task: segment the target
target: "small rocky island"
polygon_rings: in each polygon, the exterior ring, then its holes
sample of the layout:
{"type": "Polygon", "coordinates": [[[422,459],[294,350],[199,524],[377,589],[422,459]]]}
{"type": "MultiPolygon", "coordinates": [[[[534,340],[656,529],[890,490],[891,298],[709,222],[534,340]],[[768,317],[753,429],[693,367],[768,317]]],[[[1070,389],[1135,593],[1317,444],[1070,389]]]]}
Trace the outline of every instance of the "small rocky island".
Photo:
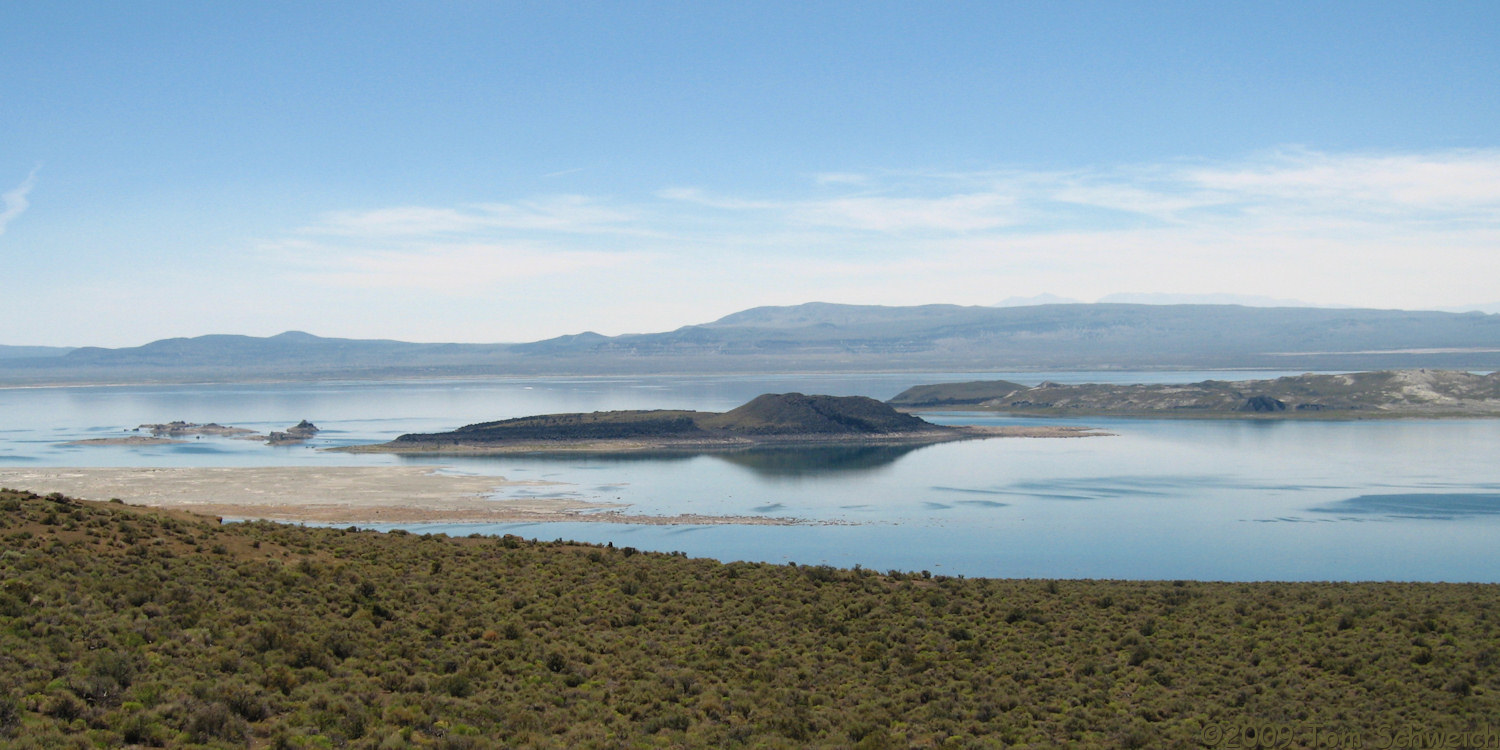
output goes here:
{"type": "Polygon", "coordinates": [[[197,436],[207,435],[212,436],[237,436],[254,434],[254,430],[222,425],[212,422],[205,424],[193,423],[179,420],[173,422],[154,424],[141,424],[134,431],[148,430],[154,437],[180,437],[192,435],[197,436]]]}
{"type": "Polygon", "coordinates": [[[1155,417],[1370,419],[1404,417],[1500,417],[1500,372],[1483,375],[1460,371],[1430,370],[1398,370],[1337,374],[1307,374],[1263,380],[1231,381],[1210,380],[1187,384],[1061,384],[1049,382],[1028,386],[1008,381],[985,381],[923,385],[907,389],[887,403],[903,410],[980,410],[1024,414],[1068,416],[1101,415],[1155,417]]]}
{"type": "Polygon", "coordinates": [[[181,421],[140,425],[130,432],[148,431],[151,435],[132,435],[77,440],[61,443],[70,446],[144,446],[182,444],[188,442],[185,438],[191,436],[198,440],[204,437],[226,437],[241,440],[264,441],[271,446],[302,444],[318,434],[320,430],[316,425],[305,419],[284,431],[272,431],[267,436],[250,429],[230,426],[212,422],[204,424],[181,421]]]}
{"type": "Polygon", "coordinates": [[[1026,433],[996,428],[938,426],[871,398],[789,394],[764,394],[729,412],[706,412],[683,410],[641,410],[543,415],[472,424],[449,432],[403,435],[390,443],[334,449],[339,451],[409,453],[440,452],[469,453],[552,452],[636,452],[670,450],[698,451],[731,450],[764,445],[881,444],[917,445],[975,438],[1010,436],[1074,436],[1096,434],[1086,428],[1047,428],[1026,433]]]}
{"type": "Polygon", "coordinates": [[[309,421],[305,419],[284,431],[271,431],[267,437],[267,445],[286,445],[303,443],[312,438],[321,431],[318,427],[309,421]]]}

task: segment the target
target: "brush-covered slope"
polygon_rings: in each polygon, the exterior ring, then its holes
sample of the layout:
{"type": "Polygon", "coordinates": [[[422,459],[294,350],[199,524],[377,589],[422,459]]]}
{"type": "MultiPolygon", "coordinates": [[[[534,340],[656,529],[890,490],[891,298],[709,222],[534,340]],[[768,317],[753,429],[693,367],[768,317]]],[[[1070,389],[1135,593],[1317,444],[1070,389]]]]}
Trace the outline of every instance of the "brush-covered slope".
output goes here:
{"type": "Polygon", "coordinates": [[[211,519],[0,490],[0,747],[26,749],[117,747],[470,748],[507,747],[1201,747],[1209,739],[1276,727],[1355,739],[1338,746],[1381,746],[1388,731],[1482,732],[1500,712],[1500,673],[1495,669],[1500,587],[1490,585],[985,580],[809,566],[719,562],[633,550],[491,537],[464,538],[255,523],[219,525],[211,519]]]}

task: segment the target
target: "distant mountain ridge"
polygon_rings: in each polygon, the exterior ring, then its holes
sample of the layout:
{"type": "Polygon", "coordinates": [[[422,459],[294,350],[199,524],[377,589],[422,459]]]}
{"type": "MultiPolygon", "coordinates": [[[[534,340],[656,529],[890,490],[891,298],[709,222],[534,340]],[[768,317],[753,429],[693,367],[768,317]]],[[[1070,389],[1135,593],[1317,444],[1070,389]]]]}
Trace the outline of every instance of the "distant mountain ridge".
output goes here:
{"type": "Polygon", "coordinates": [[[859,306],[811,303],[797,306],[752,308],[707,324],[688,326],[666,333],[581,338],[565,337],[517,346],[519,352],[568,358],[588,356],[713,356],[774,364],[798,357],[815,357],[825,365],[883,364],[892,368],[1030,369],[1253,368],[1290,369],[1383,369],[1406,366],[1487,368],[1500,365],[1500,316],[1388,310],[1310,308],[1270,308],[1216,305],[1064,304],[1001,308],[948,305],[905,307],[859,306]]]}
{"type": "Polygon", "coordinates": [[[1422,368],[1500,370],[1500,315],[1363,309],[1245,307],[1232,305],[1053,304],[1003,308],[949,305],[898,307],[810,303],[794,306],[754,308],[668,332],[608,336],[587,332],[522,344],[453,344],[326,338],[293,331],[266,338],[229,335],[168,339],[122,349],[87,347],[58,355],[0,358],[0,382],[176,382],[192,380],[371,378],[847,371],[936,371],[1173,369],[1370,370],[1422,368]]]}
{"type": "Polygon", "coordinates": [[[231,381],[241,379],[305,380],[338,377],[406,377],[478,374],[479,368],[497,367],[510,345],[480,344],[417,343],[376,339],[366,340],[321,337],[298,331],[290,331],[268,337],[222,334],[157,340],[140,346],[120,348],[83,347],[50,356],[0,359],[0,382],[180,382],[186,380],[231,381]]]}

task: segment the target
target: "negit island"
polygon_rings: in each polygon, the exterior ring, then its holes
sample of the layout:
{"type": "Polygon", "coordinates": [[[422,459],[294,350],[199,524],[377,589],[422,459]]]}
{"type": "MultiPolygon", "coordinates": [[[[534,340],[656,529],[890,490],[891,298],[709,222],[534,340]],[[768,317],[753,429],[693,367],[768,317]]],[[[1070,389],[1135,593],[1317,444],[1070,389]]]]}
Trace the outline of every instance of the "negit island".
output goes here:
{"type": "Polygon", "coordinates": [[[1085,427],[989,427],[937,425],[868,397],[789,394],[764,394],[729,412],[708,412],[685,410],[635,410],[543,415],[472,424],[447,432],[407,434],[387,443],[334,449],[346,452],[427,453],[474,453],[720,451],[764,446],[850,444],[919,445],[969,439],[1000,437],[1078,437],[1105,434],[1085,427]]]}
{"type": "Polygon", "coordinates": [[[1460,371],[1422,369],[1331,374],[1306,374],[1263,380],[1229,381],[1210,380],[1184,384],[1062,384],[1049,382],[1028,386],[1008,381],[982,381],[921,385],[908,389],[887,402],[898,409],[916,411],[971,410],[1042,416],[1081,416],[1098,415],[1159,418],[1358,419],[1500,417],[1500,372],[1483,375],[1460,371]]]}

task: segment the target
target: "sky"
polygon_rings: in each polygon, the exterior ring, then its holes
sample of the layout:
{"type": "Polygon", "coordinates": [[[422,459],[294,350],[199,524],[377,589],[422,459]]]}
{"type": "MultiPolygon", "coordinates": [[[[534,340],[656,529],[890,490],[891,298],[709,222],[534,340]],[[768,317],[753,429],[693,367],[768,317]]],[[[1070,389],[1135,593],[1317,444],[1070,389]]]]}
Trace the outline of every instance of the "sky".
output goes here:
{"type": "Polygon", "coordinates": [[[1500,3],[1480,2],[579,2],[93,2],[10,0],[0,4],[0,269],[7,302],[0,316],[0,345],[131,346],[166,337],[301,330],[325,336],[468,342],[527,341],[590,330],[608,334],[669,330],[757,306],[807,303],[988,305],[1016,299],[1240,299],[1383,308],[1500,310],[1500,3]]]}

